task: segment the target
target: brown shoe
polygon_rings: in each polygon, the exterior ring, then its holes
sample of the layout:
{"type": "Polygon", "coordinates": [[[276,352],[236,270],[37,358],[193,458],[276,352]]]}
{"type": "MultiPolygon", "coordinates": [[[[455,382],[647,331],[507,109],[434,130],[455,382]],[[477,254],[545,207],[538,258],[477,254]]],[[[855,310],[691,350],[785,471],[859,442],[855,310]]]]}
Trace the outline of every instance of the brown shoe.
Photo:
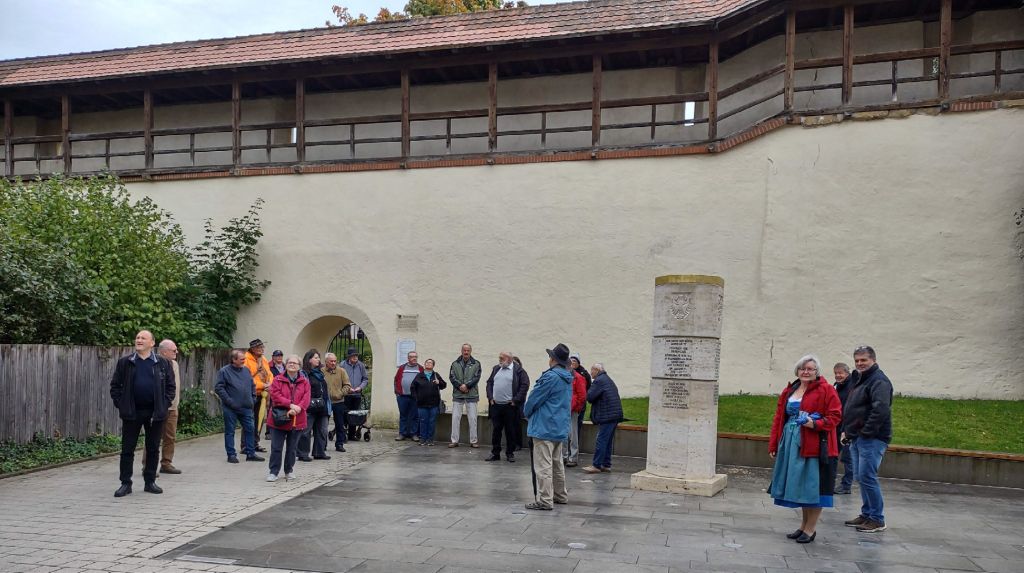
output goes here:
{"type": "Polygon", "coordinates": [[[888,527],[883,523],[874,521],[869,519],[865,521],[865,523],[857,527],[856,526],[856,531],[862,533],[875,533],[885,531],[888,527]]]}
{"type": "Polygon", "coordinates": [[[600,468],[599,468],[602,473],[611,473],[611,471],[612,471],[610,467],[602,467],[600,468]]]}
{"type": "Polygon", "coordinates": [[[844,525],[851,527],[858,527],[864,525],[868,521],[866,517],[860,514],[859,516],[851,520],[844,521],[844,525]]]}
{"type": "Polygon", "coordinates": [[[450,448],[455,448],[459,447],[459,444],[457,443],[449,443],[447,447],[450,448]]]}
{"type": "Polygon", "coordinates": [[[582,471],[589,474],[594,474],[601,473],[601,469],[597,468],[593,466],[587,466],[583,468],[582,467],[582,471]]]}
{"type": "Polygon", "coordinates": [[[169,474],[173,475],[182,474],[181,470],[177,469],[172,465],[169,464],[160,468],[160,474],[169,474]]]}

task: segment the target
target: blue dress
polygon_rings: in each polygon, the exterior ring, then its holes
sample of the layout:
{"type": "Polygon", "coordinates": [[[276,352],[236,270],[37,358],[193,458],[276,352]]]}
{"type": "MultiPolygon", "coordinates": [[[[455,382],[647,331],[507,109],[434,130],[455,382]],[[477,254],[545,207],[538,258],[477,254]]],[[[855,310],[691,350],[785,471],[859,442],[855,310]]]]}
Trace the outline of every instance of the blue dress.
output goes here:
{"type": "Polygon", "coordinates": [[[787,418],[777,452],[769,493],[774,500],[775,505],[792,508],[816,508],[833,507],[833,495],[821,495],[820,474],[820,463],[818,457],[807,458],[800,456],[801,432],[796,422],[800,409],[801,400],[787,401],[786,412],[787,418]]]}

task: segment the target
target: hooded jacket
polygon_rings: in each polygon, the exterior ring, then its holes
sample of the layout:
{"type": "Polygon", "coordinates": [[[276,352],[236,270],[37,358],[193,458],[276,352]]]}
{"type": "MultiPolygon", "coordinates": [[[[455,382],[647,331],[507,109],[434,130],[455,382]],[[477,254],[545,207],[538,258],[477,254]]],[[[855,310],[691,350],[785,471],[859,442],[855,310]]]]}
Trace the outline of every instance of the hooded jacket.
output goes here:
{"type": "Polygon", "coordinates": [[[524,414],[528,419],[527,435],[534,438],[549,441],[562,442],[568,437],[569,430],[573,380],[572,374],[560,365],[544,371],[537,380],[524,405],[524,414]]]}
{"type": "Polygon", "coordinates": [[[257,397],[267,389],[274,377],[267,359],[262,355],[258,357],[253,354],[249,351],[246,351],[244,364],[252,376],[255,386],[257,397]]]}
{"type": "Polygon", "coordinates": [[[425,370],[417,374],[416,377],[411,384],[410,393],[416,401],[417,407],[424,408],[439,407],[441,400],[440,390],[445,389],[447,385],[445,381],[437,371],[433,371],[432,376],[433,380],[428,380],[425,370]],[[438,383],[434,384],[435,379],[438,383]]]}
{"type": "Polygon", "coordinates": [[[572,385],[571,408],[572,413],[578,414],[584,411],[587,400],[588,385],[586,380],[582,375],[574,371],[572,373],[573,381],[572,385]]]}
{"type": "Polygon", "coordinates": [[[893,391],[892,383],[876,364],[864,372],[859,374],[853,383],[843,410],[843,427],[848,437],[877,439],[889,443],[892,438],[891,406],[893,391]]]}
{"type": "MultiPolygon", "coordinates": [[[[822,418],[815,421],[814,429],[801,426],[801,442],[800,453],[803,458],[819,457],[820,432],[827,432],[826,441],[829,457],[838,457],[839,453],[835,433],[842,420],[842,411],[838,395],[832,385],[824,378],[819,376],[817,380],[810,382],[801,400],[800,409],[810,414],[818,413],[822,418]]],[[[783,432],[784,425],[787,421],[786,408],[789,397],[799,387],[800,381],[796,380],[788,385],[779,397],[769,440],[769,453],[776,454],[783,432]]]]}

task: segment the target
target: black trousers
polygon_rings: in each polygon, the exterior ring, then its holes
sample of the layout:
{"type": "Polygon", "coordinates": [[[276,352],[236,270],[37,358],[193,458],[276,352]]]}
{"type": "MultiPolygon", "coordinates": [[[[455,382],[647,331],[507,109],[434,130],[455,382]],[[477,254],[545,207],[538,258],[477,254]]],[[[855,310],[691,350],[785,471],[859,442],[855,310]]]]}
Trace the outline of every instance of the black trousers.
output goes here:
{"type": "Polygon", "coordinates": [[[134,453],[137,445],[140,432],[145,430],[145,459],[143,476],[146,483],[155,482],[159,460],[159,451],[162,435],[163,420],[157,421],[152,420],[152,411],[141,410],[136,412],[135,420],[122,420],[122,449],[120,459],[120,480],[122,484],[132,484],[134,453]]]}
{"type": "Polygon", "coordinates": [[[492,429],[492,455],[500,455],[501,449],[501,436],[504,431],[505,437],[505,450],[507,456],[513,454],[516,443],[516,439],[515,435],[518,416],[517,408],[511,404],[494,404],[489,407],[489,413],[492,429]]]}
{"type": "MultiPolygon", "coordinates": [[[[346,412],[353,410],[357,410],[361,409],[362,402],[362,398],[361,394],[354,394],[356,393],[345,396],[344,404],[346,408],[346,412]]],[[[348,441],[357,440],[358,438],[357,433],[359,429],[356,425],[348,425],[346,418],[345,424],[348,426],[347,435],[348,441]]]]}
{"type": "Polygon", "coordinates": [[[296,459],[297,442],[303,430],[282,430],[274,428],[270,428],[271,434],[271,450],[269,462],[269,473],[277,476],[281,469],[283,460],[284,470],[286,474],[293,472],[296,459]]]}
{"type": "Polygon", "coordinates": [[[334,423],[335,441],[335,448],[342,447],[346,441],[347,431],[347,415],[348,409],[344,400],[331,404],[334,423]]]}

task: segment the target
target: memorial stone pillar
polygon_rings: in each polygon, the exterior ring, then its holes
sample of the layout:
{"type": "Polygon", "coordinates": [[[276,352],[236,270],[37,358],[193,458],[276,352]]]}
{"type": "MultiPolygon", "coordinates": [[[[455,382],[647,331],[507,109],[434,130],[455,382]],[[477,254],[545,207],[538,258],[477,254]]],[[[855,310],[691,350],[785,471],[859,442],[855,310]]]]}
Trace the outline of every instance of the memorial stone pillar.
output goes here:
{"type": "Polygon", "coordinates": [[[718,384],[724,281],[721,277],[701,275],[670,275],[656,278],[655,286],[650,397],[646,470],[631,475],[631,486],[636,489],[712,496],[726,487],[727,475],[716,473],[717,417],[719,389],[718,384]]]}

